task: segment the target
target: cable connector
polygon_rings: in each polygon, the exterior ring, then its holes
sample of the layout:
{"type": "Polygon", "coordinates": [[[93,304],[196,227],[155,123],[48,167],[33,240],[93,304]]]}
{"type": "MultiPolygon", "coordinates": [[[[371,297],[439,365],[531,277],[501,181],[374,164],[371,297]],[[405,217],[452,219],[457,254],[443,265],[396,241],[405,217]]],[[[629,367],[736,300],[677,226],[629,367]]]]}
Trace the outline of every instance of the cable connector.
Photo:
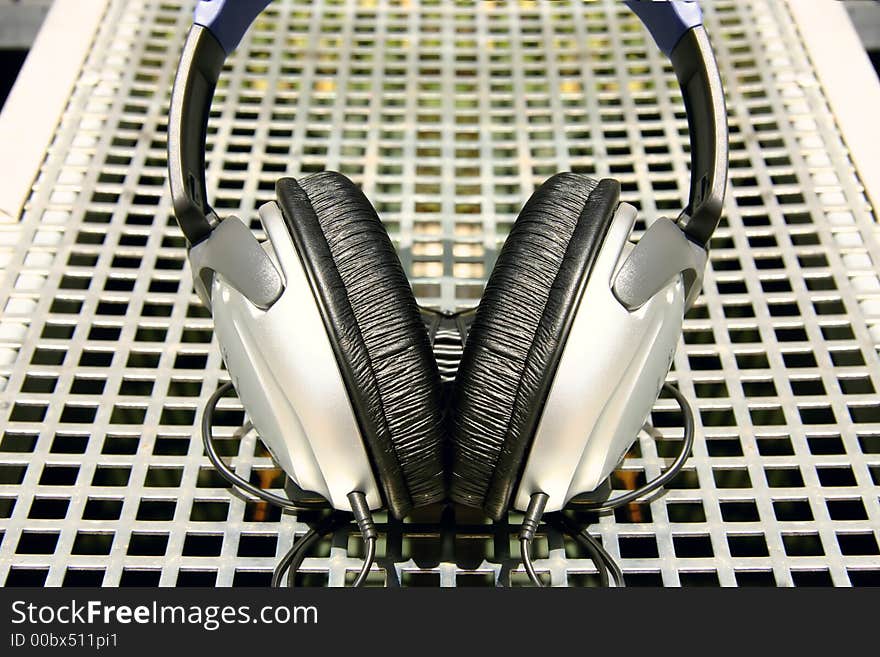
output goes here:
{"type": "Polygon", "coordinates": [[[519,536],[523,565],[530,579],[534,585],[540,587],[544,586],[534,569],[531,558],[531,545],[541,521],[549,497],[546,493],[538,492],[531,496],[520,530],[519,536]]]}
{"type": "Polygon", "coordinates": [[[520,540],[526,540],[530,542],[533,540],[541,521],[549,496],[543,492],[539,492],[532,495],[521,526],[519,536],[520,540]]]}
{"type": "Polygon", "coordinates": [[[353,491],[347,494],[355,520],[364,540],[376,539],[379,536],[370,510],[365,495],[359,491],[353,491]]]}
{"type": "Polygon", "coordinates": [[[366,552],[363,568],[352,586],[361,587],[365,581],[375,559],[376,545],[378,533],[375,523],[364,493],[360,491],[351,491],[347,496],[357,525],[365,544],[366,552]]]}

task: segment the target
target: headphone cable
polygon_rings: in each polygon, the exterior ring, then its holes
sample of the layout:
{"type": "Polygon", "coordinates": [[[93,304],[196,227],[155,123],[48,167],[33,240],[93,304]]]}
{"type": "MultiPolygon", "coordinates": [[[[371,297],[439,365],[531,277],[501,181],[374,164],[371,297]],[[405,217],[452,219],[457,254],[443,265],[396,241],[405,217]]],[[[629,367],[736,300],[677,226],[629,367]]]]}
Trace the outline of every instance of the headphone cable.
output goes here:
{"type": "MultiPolygon", "coordinates": [[[[548,513],[544,518],[547,523],[553,526],[561,533],[570,537],[576,541],[587,551],[597,570],[600,586],[609,587],[609,575],[616,588],[625,587],[622,571],[600,541],[590,534],[587,529],[579,527],[561,512],[548,513]]],[[[543,509],[549,497],[543,493],[536,493],[532,497],[520,530],[520,544],[523,566],[531,582],[537,587],[546,587],[535,570],[531,553],[531,546],[542,516],[543,509]]]]}
{"type": "MultiPolygon", "coordinates": [[[[295,511],[302,511],[316,508],[313,506],[302,505],[259,488],[234,472],[220,457],[216,450],[213,440],[213,417],[220,398],[233,387],[232,382],[224,382],[210,397],[203,412],[201,426],[202,441],[207,456],[219,474],[234,487],[256,498],[286,510],[295,511]]],[[[352,521],[345,512],[334,512],[315,527],[310,529],[303,537],[295,542],[276,567],[272,580],[272,587],[278,587],[286,571],[291,572],[287,584],[292,585],[294,576],[305,557],[307,550],[325,535],[339,529],[352,521]]],[[[352,491],[348,495],[355,521],[365,542],[366,550],[363,567],[354,583],[355,588],[363,585],[375,560],[376,546],[378,532],[365,496],[361,491],[352,491]]]]}
{"type": "Polygon", "coordinates": [[[535,571],[531,556],[531,545],[541,521],[549,496],[542,492],[532,494],[520,528],[519,536],[521,557],[524,568],[529,578],[535,586],[540,587],[545,586],[535,571]]]}
{"type": "MultiPolygon", "coordinates": [[[[351,519],[346,512],[335,512],[329,516],[325,517],[319,524],[312,528],[301,538],[295,541],[293,545],[274,569],[271,584],[273,588],[281,587],[286,575],[286,585],[291,588],[295,587],[295,578],[311,547],[325,536],[335,532],[351,523],[351,519]]],[[[376,537],[365,539],[366,552],[363,564],[359,573],[354,582],[352,587],[361,587],[365,582],[375,560],[376,537]]]]}
{"type": "MultiPolygon", "coordinates": [[[[621,495],[603,503],[578,505],[580,509],[597,513],[607,512],[629,503],[644,503],[643,497],[665,485],[680,472],[689,455],[694,443],[695,425],[692,408],[679,390],[667,382],[663,387],[679,404],[684,418],[684,437],[682,449],[671,466],[657,477],[640,488],[621,495]]],[[[208,399],[202,418],[202,437],[206,455],[222,477],[235,487],[257,498],[286,510],[301,511],[309,508],[256,487],[230,469],[220,457],[213,443],[213,415],[220,398],[233,387],[231,382],[225,382],[208,399]]],[[[520,530],[520,545],[523,564],[529,578],[535,586],[544,587],[543,583],[535,571],[531,556],[531,546],[549,497],[544,493],[537,493],[532,496],[520,530]]],[[[366,547],[364,565],[354,583],[355,588],[363,584],[375,559],[377,532],[363,493],[354,491],[348,496],[366,547]]],[[[598,570],[602,571],[602,562],[611,574],[617,586],[623,586],[622,572],[604,548],[586,529],[578,530],[564,521],[561,525],[565,533],[577,540],[590,554],[598,570]]],[[[285,572],[291,572],[287,583],[292,584],[293,577],[304,560],[306,551],[330,530],[312,529],[296,542],[278,565],[271,584],[278,587],[285,572]]],[[[337,518],[332,525],[334,531],[344,525],[337,518]]],[[[607,574],[600,573],[600,579],[607,582],[607,574]]]]}
{"type": "Polygon", "coordinates": [[[299,558],[300,553],[303,553],[326,534],[339,529],[349,523],[350,519],[339,513],[333,513],[322,520],[314,526],[310,526],[309,531],[299,539],[294,540],[292,546],[275,567],[271,583],[272,588],[279,588],[284,575],[295,563],[296,569],[305,557],[299,558]]]}
{"type": "Polygon", "coordinates": [[[599,513],[609,512],[629,503],[643,504],[649,502],[643,497],[662,487],[674,478],[681,470],[690,455],[694,443],[695,425],[693,410],[689,403],[679,390],[667,382],[662,389],[668,392],[677,402],[681,410],[684,421],[684,435],[682,448],[669,468],[640,488],[633,490],[604,502],[594,503],[579,503],[575,506],[578,510],[599,513]]]}
{"type": "Polygon", "coordinates": [[[573,520],[560,511],[555,513],[547,514],[546,518],[547,522],[553,525],[562,533],[569,536],[578,542],[588,552],[599,572],[601,586],[609,586],[609,575],[616,588],[624,588],[625,584],[621,570],[613,558],[607,551],[599,540],[595,537],[585,528],[578,527],[573,520]]]}
{"type": "Polygon", "coordinates": [[[286,510],[296,511],[307,510],[315,506],[297,504],[286,498],[268,492],[252,484],[229,468],[216,451],[213,435],[213,417],[220,398],[233,387],[231,382],[224,382],[210,397],[205,407],[202,417],[201,428],[202,440],[207,457],[220,475],[234,487],[252,496],[286,510]]]}
{"type": "MultiPolygon", "coordinates": [[[[635,503],[640,504],[648,502],[644,496],[657,490],[669,482],[680,472],[688,458],[694,444],[695,424],[692,407],[678,389],[668,383],[664,383],[663,387],[677,402],[684,418],[684,435],[682,448],[669,468],[642,487],[601,503],[592,503],[578,504],[578,510],[600,513],[612,511],[626,504],[635,503]]],[[[548,521],[554,524],[563,532],[576,540],[587,550],[600,573],[600,581],[607,582],[609,572],[617,587],[625,586],[620,568],[598,540],[589,533],[586,528],[579,528],[569,519],[561,513],[548,515],[548,521]],[[608,573],[602,573],[603,568],[607,569],[608,573]]],[[[525,570],[531,582],[538,587],[545,586],[535,570],[531,554],[531,546],[549,497],[543,491],[532,495],[521,526],[519,535],[522,561],[525,570]]]]}

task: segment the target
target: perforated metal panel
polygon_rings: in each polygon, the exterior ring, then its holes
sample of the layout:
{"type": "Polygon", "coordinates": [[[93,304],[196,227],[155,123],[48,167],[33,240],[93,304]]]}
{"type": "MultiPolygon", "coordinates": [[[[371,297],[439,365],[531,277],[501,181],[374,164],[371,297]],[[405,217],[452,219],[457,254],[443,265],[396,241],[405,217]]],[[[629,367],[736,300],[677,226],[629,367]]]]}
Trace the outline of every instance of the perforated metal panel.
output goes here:
{"type": "MultiPolygon", "coordinates": [[[[182,238],[170,215],[164,158],[169,90],[191,11],[172,0],[112,1],[19,223],[2,227],[4,274],[0,288],[0,429],[0,581],[6,584],[217,585],[267,584],[271,569],[305,522],[233,496],[209,466],[196,433],[201,407],[225,375],[208,316],[191,290],[182,238]]],[[[731,181],[724,222],[714,241],[704,294],[687,319],[671,377],[696,406],[699,439],[685,470],[665,497],[600,518],[593,526],[632,585],[880,585],[880,407],[878,247],[875,218],[784,2],[721,0],[706,4],[706,20],[726,85],[731,131],[731,181]]],[[[621,179],[624,198],[649,216],[677,211],[687,191],[686,120],[671,69],[627,10],[615,2],[302,1],[273,3],[229,61],[213,107],[208,178],[217,209],[256,220],[256,206],[272,198],[275,178],[336,168],[363,186],[391,232],[420,301],[437,307],[472,306],[522,203],[538,183],[561,169],[621,179]]],[[[518,565],[515,535],[459,508],[457,530],[430,508],[383,538],[374,583],[426,584],[493,585],[518,565]]],[[[671,400],[659,400],[651,421],[665,439],[641,436],[614,485],[630,488],[668,463],[683,435],[671,400]]],[[[283,480],[252,432],[238,430],[245,418],[236,401],[226,400],[218,419],[225,453],[241,473],[268,487],[283,480]]],[[[592,583],[590,562],[556,534],[537,541],[537,566],[557,583],[592,583]]],[[[358,568],[359,540],[341,535],[305,564],[309,583],[341,584],[347,568],[358,568]]]]}

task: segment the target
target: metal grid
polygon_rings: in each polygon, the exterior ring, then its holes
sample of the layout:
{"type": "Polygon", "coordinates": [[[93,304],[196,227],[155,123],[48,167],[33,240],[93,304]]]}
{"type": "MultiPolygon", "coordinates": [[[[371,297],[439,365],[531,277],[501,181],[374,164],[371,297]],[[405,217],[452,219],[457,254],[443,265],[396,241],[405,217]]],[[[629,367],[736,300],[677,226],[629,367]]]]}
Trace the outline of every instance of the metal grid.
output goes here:
{"type": "MultiPolygon", "coordinates": [[[[209,317],[191,290],[181,237],[172,220],[164,173],[169,88],[191,11],[174,0],[114,0],[110,5],[19,224],[2,226],[4,275],[0,289],[0,372],[4,381],[0,451],[0,581],[8,585],[261,585],[304,522],[232,496],[209,466],[196,435],[199,411],[224,374],[209,317]]],[[[723,0],[706,4],[706,21],[725,80],[731,126],[731,182],[724,222],[715,239],[704,294],[688,317],[672,376],[695,405],[700,438],[683,474],[668,493],[648,506],[623,510],[592,525],[634,585],[880,585],[880,409],[878,245],[874,217],[784,2],[723,0]]],[[[421,302],[440,306],[472,305],[520,206],[539,182],[562,169],[621,179],[624,198],[648,216],[677,211],[687,186],[686,121],[671,70],[630,13],[616,3],[295,0],[273,4],[230,60],[213,107],[209,182],[218,210],[256,219],[255,207],[272,198],[275,178],[331,168],[361,183],[391,232],[421,302]]],[[[517,549],[506,528],[459,510],[459,534],[430,509],[407,524],[393,526],[380,546],[380,565],[403,584],[491,585],[516,565],[517,549]]],[[[622,488],[655,475],[682,438],[671,400],[660,400],[651,419],[668,439],[641,437],[614,483],[622,488]]],[[[231,399],[220,414],[218,431],[239,472],[264,485],[280,485],[280,475],[251,433],[237,430],[245,416],[231,399]]],[[[558,584],[591,582],[592,564],[555,534],[537,541],[538,566],[558,584]]],[[[358,541],[341,536],[305,564],[312,582],[338,584],[358,564],[358,541]]]]}

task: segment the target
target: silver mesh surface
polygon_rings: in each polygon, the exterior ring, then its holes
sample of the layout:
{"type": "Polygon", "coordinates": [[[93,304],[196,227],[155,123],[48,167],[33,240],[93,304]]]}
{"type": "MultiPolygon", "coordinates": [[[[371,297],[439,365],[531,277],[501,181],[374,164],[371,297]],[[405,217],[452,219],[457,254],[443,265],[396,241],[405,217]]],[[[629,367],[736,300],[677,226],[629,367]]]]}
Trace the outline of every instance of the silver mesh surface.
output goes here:
{"type": "MultiPolygon", "coordinates": [[[[9,585],[261,585],[308,518],[284,515],[231,494],[204,458],[196,427],[205,401],[225,375],[208,314],[192,292],[183,241],[170,215],[165,156],[169,89],[192,9],[173,0],[111,1],[19,224],[0,226],[3,272],[0,295],[0,582],[9,585]]],[[[880,288],[875,217],[785,4],[767,0],[706,2],[706,22],[725,81],[731,128],[731,176],[725,219],[715,238],[703,296],[688,317],[671,376],[697,409],[698,441],[685,470],[666,495],[601,518],[591,527],[622,566],[629,585],[880,585],[880,366],[880,288]]],[[[272,199],[275,178],[336,168],[360,183],[390,230],[421,303],[449,308],[472,306],[522,203],[541,181],[561,169],[620,179],[626,199],[648,217],[678,211],[688,185],[687,123],[672,71],[631,14],[619,3],[294,0],[272,4],[230,59],[212,109],[208,178],[217,210],[256,220],[257,205],[272,199]]],[[[387,531],[374,580],[411,585],[493,585],[514,568],[513,584],[524,583],[513,529],[459,510],[457,533],[431,509],[387,531]]],[[[217,417],[223,450],[241,475],[279,489],[284,479],[259,444],[236,400],[228,399],[217,417]]],[[[643,433],[613,483],[623,489],[657,475],[683,437],[673,400],[661,399],[651,418],[662,440],[643,433]]],[[[595,568],[575,547],[551,532],[536,541],[537,567],[557,584],[592,584],[595,568]]],[[[360,541],[339,534],[305,562],[307,583],[339,585],[359,567],[360,541]]]]}

